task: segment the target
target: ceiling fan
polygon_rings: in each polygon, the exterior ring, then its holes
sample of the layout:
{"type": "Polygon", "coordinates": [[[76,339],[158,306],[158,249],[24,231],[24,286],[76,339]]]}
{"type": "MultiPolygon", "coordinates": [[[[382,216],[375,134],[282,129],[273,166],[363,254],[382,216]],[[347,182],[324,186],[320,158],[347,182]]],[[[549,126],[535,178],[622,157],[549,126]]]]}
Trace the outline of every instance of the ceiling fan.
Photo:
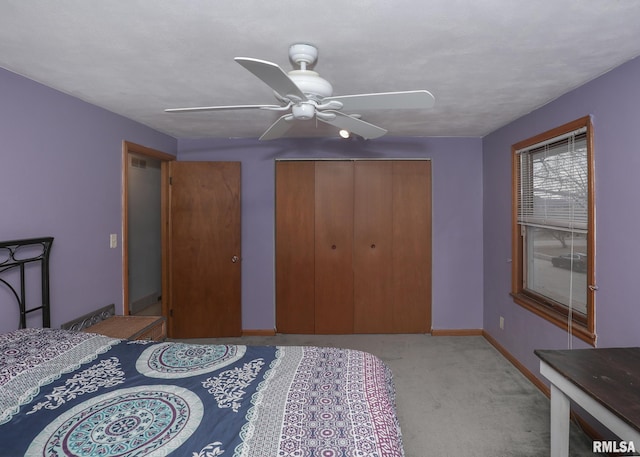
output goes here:
{"type": "Polygon", "coordinates": [[[274,104],[215,106],[165,109],[169,113],[178,113],[208,111],[254,109],[277,111],[285,113],[267,129],[259,140],[269,140],[283,137],[293,128],[296,120],[302,121],[315,119],[366,139],[378,138],[388,132],[385,129],[361,120],[360,111],[387,109],[425,109],[434,106],[434,97],[430,92],[423,90],[333,96],[333,86],[316,72],[308,69],[317,61],[318,49],[310,44],[295,44],[289,47],[289,58],[300,68],[292,70],[287,73],[274,63],[254,58],[238,57],[233,59],[273,89],[276,98],[281,104],[274,104]]]}

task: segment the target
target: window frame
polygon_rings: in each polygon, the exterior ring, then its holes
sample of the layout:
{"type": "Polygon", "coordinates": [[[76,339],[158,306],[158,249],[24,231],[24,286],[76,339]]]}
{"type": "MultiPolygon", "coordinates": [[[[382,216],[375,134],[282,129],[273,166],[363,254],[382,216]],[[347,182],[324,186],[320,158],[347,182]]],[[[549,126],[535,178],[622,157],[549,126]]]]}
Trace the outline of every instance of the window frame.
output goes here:
{"type": "Polygon", "coordinates": [[[596,342],[595,325],[595,292],[597,288],[595,284],[595,207],[593,137],[593,130],[590,116],[585,116],[512,145],[511,151],[512,159],[512,274],[511,295],[514,302],[544,319],[569,332],[574,336],[594,346],[596,342]],[[521,226],[518,222],[518,211],[519,173],[517,152],[532,146],[567,134],[581,128],[586,128],[587,164],[588,182],[587,187],[588,195],[587,202],[588,206],[587,237],[586,318],[582,315],[573,313],[569,322],[569,307],[524,288],[524,281],[526,268],[523,264],[525,257],[523,250],[526,248],[521,231],[521,226]]]}

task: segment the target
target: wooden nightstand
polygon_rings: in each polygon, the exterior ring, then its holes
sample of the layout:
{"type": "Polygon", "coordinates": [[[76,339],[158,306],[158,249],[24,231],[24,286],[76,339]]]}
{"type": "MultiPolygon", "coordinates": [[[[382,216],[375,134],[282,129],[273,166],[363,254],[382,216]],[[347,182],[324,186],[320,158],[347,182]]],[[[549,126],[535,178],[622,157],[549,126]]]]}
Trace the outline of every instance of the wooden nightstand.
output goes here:
{"type": "Polygon", "coordinates": [[[110,337],[123,339],[136,340],[146,340],[163,341],[166,337],[166,321],[164,317],[154,316],[120,316],[116,315],[83,329],[84,332],[97,333],[110,337]]]}

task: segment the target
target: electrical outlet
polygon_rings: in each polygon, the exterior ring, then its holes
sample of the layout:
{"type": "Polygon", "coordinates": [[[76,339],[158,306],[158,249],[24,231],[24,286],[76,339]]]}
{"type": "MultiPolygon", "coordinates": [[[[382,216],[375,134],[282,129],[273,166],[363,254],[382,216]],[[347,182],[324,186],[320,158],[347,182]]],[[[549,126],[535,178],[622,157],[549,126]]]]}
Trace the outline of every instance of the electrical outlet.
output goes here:
{"type": "Polygon", "coordinates": [[[110,234],[110,248],[117,248],[118,243],[117,238],[117,234],[110,234]]]}
{"type": "Polygon", "coordinates": [[[504,327],[504,317],[502,316],[500,316],[499,322],[499,326],[503,331],[504,327]]]}

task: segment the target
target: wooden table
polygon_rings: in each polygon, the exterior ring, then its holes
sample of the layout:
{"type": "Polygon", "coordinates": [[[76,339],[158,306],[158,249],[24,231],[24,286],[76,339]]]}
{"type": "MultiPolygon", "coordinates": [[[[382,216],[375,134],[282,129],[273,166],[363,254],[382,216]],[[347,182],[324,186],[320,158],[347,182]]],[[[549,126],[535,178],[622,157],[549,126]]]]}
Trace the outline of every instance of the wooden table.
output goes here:
{"type": "Polygon", "coordinates": [[[600,349],[556,350],[537,350],[533,352],[540,358],[540,371],[551,383],[551,457],[568,457],[569,443],[570,400],[574,401],[615,434],[623,441],[633,441],[635,446],[640,445],[640,348],[604,348],[600,349]]]}
{"type": "Polygon", "coordinates": [[[164,317],[154,316],[113,316],[83,329],[86,332],[96,333],[115,338],[134,340],[150,340],[161,341],[166,338],[166,322],[164,317]]]}

